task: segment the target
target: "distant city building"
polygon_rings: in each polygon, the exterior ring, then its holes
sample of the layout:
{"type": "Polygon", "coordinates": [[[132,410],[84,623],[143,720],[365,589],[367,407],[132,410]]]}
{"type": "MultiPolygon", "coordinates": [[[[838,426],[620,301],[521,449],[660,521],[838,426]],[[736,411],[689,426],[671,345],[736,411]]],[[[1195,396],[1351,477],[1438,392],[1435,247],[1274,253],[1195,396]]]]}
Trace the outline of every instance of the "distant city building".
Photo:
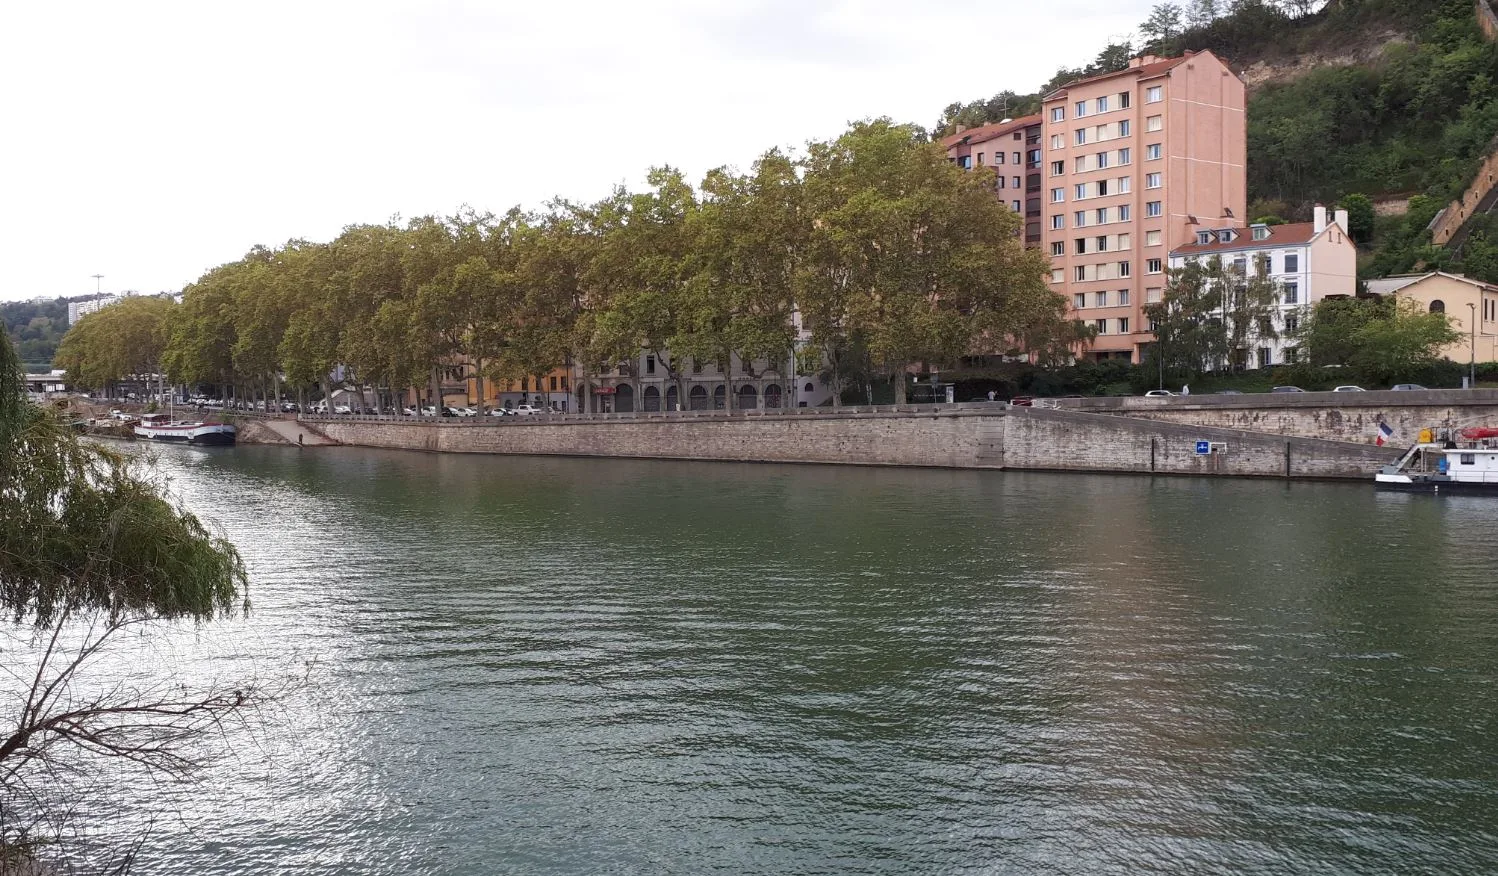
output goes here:
{"type": "Polygon", "coordinates": [[[1268,367],[1296,360],[1296,342],[1290,338],[1310,306],[1327,297],[1352,297],[1356,292],[1356,247],[1346,231],[1347,212],[1339,209],[1329,222],[1327,209],[1319,205],[1314,208],[1314,222],[1270,226],[1261,224],[1198,230],[1195,242],[1171,250],[1168,267],[1179,270],[1190,261],[1219,256],[1225,265],[1234,266],[1246,276],[1255,276],[1261,257],[1266,260],[1270,277],[1281,285],[1282,292],[1276,315],[1276,331],[1281,337],[1261,341],[1244,364],[1250,368],[1268,367]]]}
{"type": "Polygon", "coordinates": [[[107,295],[80,301],[71,301],[68,306],[68,326],[74,325],[84,316],[117,303],[123,299],[119,296],[107,295]]]}

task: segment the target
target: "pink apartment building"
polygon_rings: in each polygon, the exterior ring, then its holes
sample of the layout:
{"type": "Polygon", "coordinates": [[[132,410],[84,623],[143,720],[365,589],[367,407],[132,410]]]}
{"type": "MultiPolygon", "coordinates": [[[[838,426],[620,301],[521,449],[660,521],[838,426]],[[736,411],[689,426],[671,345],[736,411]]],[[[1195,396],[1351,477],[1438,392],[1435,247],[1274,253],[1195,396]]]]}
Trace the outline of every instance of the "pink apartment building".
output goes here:
{"type": "Polygon", "coordinates": [[[996,193],[1012,211],[1025,217],[1025,245],[1035,247],[1042,245],[1042,117],[1038,114],[969,129],[959,125],[956,132],[942,139],[949,160],[966,169],[989,168],[994,172],[996,193]]]}
{"type": "MultiPolygon", "coordinates": [[[[1052,287],[1066,296],[1075,317],[1090,321],[1099,331],[1085,357],[1097,359],[1120,358],[1139,362],[1153,339],[1143,314],[1144,304],[1159,300],[1166,282],[1165,270],[1171,251],[1198,242],[1198,231],[1244,226],[1246,219],[1246,136],[1244,83],[1212,52],[1190,53],[1165,60],[1148,55],[1132,60],[1128,69],[1075,81],[1045,97],[1039,129],[1041,241],[1052,257],[1052,287]]],[[[993,153],[976,134],[992,127],[1009,152],[1018,151],[1014,127],[1027,119],[955,134],[944,141],[955,161],[965,145],[969,162],[980,152],[989,161],[993,153]]]]}

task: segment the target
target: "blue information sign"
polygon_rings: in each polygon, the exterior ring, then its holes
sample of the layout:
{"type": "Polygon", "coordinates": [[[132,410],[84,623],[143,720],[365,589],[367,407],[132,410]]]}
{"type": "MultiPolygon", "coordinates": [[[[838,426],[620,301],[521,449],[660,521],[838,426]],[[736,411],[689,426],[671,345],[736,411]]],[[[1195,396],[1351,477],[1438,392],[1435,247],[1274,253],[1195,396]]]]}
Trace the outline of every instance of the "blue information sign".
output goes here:
{"type": "Polygon", "coordinates": [[[1209,455],[1211,451],[1210,442],[1205,440],[1199,440],[1195,442],[1195,453],[1198,455],[1209,455]]]}

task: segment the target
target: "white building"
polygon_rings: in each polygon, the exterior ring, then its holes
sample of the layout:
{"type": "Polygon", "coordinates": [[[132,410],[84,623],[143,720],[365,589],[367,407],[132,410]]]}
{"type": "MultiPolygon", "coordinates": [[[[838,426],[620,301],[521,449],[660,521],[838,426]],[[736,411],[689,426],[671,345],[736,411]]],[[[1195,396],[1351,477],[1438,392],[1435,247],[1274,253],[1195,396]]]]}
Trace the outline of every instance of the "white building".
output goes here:
{"type": "Polygon", "coordinates": [[[1174,249],[1169,256],[1169,268],[1180,269],[1192,260],[1220,256],[1224,264],[1234,266],[1251,276],[1262,255],[1266,258],[1270,277],[1283,286],[1275,327],[1282,337],[1262,340],[1248,363],[1248,368],[1267,367],[1293,361],[1295,341],[1284,337],[1296,328],[1303,311],[1328,296],[1353,296],[1356,291],[1356,247],[1347,232],[1347,212],[1339,209],[1329,222],[1327,208],[1317,205],[1312,222],[1270,226],[1258,224],[1243,228],[1199,229],[1196,243],[1174,249]]]}
{"type": "Polygon", "coordinates": [[[109,295],[97,297],[82,301],[73,301],[68,304],[68,320],[69,326],[74,325],[84,316],[117,303],[123,299],[118,296],[109,295]]]}

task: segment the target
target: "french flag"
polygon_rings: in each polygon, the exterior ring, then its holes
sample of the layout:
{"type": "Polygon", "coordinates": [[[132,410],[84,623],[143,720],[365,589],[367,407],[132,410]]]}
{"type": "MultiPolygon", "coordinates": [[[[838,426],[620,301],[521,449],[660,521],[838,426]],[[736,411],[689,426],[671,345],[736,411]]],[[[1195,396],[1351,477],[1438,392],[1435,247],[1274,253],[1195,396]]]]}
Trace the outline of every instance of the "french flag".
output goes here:
{"type": "Polygon", "coordinates": [[[1392,437],[1394,431],[1390,425],[1385,422],[1378,423],[1378,433],[1376,437],[1376,446],[1384,446],[1392,437]]]}

